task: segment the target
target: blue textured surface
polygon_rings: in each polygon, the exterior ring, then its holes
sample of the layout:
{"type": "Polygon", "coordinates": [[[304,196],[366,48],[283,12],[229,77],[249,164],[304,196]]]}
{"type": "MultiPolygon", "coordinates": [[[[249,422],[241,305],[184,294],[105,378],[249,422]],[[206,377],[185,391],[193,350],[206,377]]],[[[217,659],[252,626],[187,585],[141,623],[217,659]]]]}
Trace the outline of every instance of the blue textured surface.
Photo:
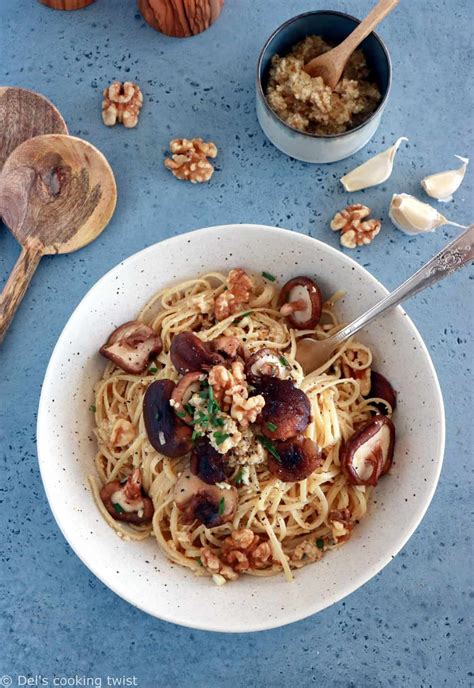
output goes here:
{"type": "MultiPolygon", "coordinates": [[[[449,227],[415,240],[399,233],[386,218],[391,192],[418,193],[420,177],[455,164],[453,154],[472,155],[472,37],[473,3],[469,0],[405,1],[379,30],[389,47],[394,65],[394,88],[380,129],[374,140],[352,160],[326,166],[311,166],[285,158],[263,138],[254,113],[254,70],[259,49],[272,30],[284,20],[315,5],[301,0],[227,0],[222,16],[207,33],[181,42],[154,33],[138,15],[134,1],[101,0],[79,13],[52,12],[33,0],[0,0],[0,83],[36,89],[52,99],[65,117],[71,133],[87,138],[106,154],[116,174],[119,196],[117,210],[109,227],[95,243],[75,254],[44,259],[1,350],[1,603],[0,674],[39,676],[88,677],[129,676],[141,687],[213,688],[221,685],[371,687],[388,686],[470,686],[474,683],[469,648],[469,615],[472,610],[472,551],[469,544],[470,521],[472,421],[468,421],[472,386],[469,343],[472,320],[472,271],[464,270],[406,305],[430,348],[444,394],[447,416],[447,452],[439,487],[422,525],[392,564],[351,597],[312,618],[275,631],[237,637],[193,631],[151,619],[118,598],[93,577],[68,547],[51,515],[39,477],[35,446],[35,419],[41,383],[52,348],[74,306],[101,275],[126,256],[165,237],[206,225],[245,221],[283,226],[338,245],[338,237],[327,228],[330,217],[349,200],[366,201],[385,225],[373,244],[351,254],[391,289],[459,231],[449,227]],[[193,186],[176,181],[164,168],[162,161],[171,136],[207,136],[219,146],[216,174],[209,185],[193,186]],[[100,118],[101,89],[114,78],[138,80],[146,100],[137,130],[106,129],[100,118]],[[404,134],[411,139],[399,152],[393,177],[381,187],[347,197],[337,181],[341,174],[404,134]]],[[[464,224],[473,219],[471,168],[454,202],[441,208],[449,217],[464,224]]],[[[0,233],[0,275],[5,279],[19,252],[16,243],[4,227],[0,233]]],[[[334,1],[331,7],[363,16],[373,2],[334,1]]]]}

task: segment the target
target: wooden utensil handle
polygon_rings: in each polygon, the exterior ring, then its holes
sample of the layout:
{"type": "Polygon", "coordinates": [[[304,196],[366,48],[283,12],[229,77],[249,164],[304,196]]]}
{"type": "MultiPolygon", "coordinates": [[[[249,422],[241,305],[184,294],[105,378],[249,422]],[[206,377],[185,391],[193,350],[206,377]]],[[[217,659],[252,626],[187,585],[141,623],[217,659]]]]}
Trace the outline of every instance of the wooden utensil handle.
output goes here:
{"type": "Polygon", "coordinates": [[[24,295],[36,269],[42,256],[42,252],[38,249],[31,247],[23,247],[20,255],[6,283],[0,296],[0,342],[2,341],[17,309],[22,300],[24,295]]]}
{"type": "Polygon", "coordinates": [[[337,51],[344,54],[353,52],[358,46],[372,31],[382,20],[388,14],[398,5],[400,0],[380,0],[360,24],[356,28],[341,44],[337,46],[337,51]]]}

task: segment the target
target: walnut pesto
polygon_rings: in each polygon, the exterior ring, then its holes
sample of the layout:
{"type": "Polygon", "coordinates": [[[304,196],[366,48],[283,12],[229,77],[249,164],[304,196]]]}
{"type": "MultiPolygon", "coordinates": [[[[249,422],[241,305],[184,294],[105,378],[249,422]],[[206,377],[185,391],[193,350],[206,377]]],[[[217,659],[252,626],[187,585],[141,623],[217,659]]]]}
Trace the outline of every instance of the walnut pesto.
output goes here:
{"type": "Polygon", "coordinates": [[[349,60],[341,80],[334,90],[325,84],[321,77],[312,77],[302,70],[306,63],[334,47],[318,36],[309,36],[296,44],[286,56],[273,55],[266,95],[268,103],[277,115],[291,126],[304,132],[319,135],[328,135],[342,133],[357,126],[366,120],[375,110],[381,99],[381,95],[376,84],[369,80],[369,71],[364,54],[359,50],[355,51],[349,60]]]}

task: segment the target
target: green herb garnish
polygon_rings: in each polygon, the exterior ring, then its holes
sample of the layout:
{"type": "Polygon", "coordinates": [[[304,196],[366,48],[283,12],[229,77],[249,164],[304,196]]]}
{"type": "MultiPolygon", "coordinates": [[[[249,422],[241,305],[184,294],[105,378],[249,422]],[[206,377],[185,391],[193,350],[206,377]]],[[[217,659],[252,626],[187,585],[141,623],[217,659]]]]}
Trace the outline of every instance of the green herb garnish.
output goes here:
{"type": "Polygon", "coordinates": [[[192,438],[191,438],[193,442],[202,437],[203,435],[204,434],[196,430],[194,430],[192,434],[192,438]]]}
{"type": "Polygon", "coordinates": [[[204,566],[203,565],[202,561],[200,557],[198,557],[197,556],[196,561],[200,566],[204,566]]]}
{"type": "Polygon", "coordinates": [[[183,411],[177,411],[176,414],[178,417],[182,418],[186,417],[186,413],[183,411]]]}
{"type": "Polygon", "coordinates": [[[92,405],[89,406],[89,410],[92,412],[96,412],[96,406],[92,404],[92,405]]]}
{"type": "Polygon", "coordinates": [[[221,431],[217,431],[213,433],[213,436],[215,440],[217,445],[220,446],[229,436],[229,434],[220,432],[221,431]]]}
{"type": "Polygon", "coordinates": [[[324,540],[322,538],[318,538],[316,541],[316,545],[318,549],[323,549],[324,545],[324,540]]]}
{"type": "Polygon", "coordinates": [[[184,405],[184,408],[188,414],[192,417],[194,416],[194,413],[195,409],[190,403],[184,405]]]}
{"type": "Polygon", "coordinates": [[[124,509],[117,503],[113,503],[114,510],[118,513],[124,513],[124,509]]]}
{"type": "Polygon", "coordinates": [[[278,462],[281,462],[281,457],[280,455],[271,441],[267,438],[263,436],[258,436],[257,438],[258,440],[261,444],[278,462]]]}
{"type": "Polygon", "coordinates": [[[268,429],[272,432],[273,432],[277,429],[277,425],[275,423],[269,422],[266,425],[268,429]]]}
{"type": "Polygon", "coordinates": [[[218,512],[220,516],[224,514],[225,505],[225,501],[224,497],[222,497],[219,502],[218,512]]]}
{"type": "Polygon", "coordinates": [[[157,367],[150,367],[148,370],[149,373],[153,373],[152,374],[157,372],[158,371],[157,367]]]}
{"type": "Polygon", "coordinates": [[[279,360],[282,365],[288,367],[289,367],[289,363],[287,359],[283,356],[279,356],[279,360]]]}
{"type": "Polygon", "coordinates": [[[265,271],[264,271],[261,273],[264,278],[272,282],[273,282],[277,279],[272,274],[265,271]]]}
{"type": "Polygon", "coordinates": [[[243,479],[244,473],[243,469],[241,468],[238,473],[236,477],[236,483],[237,485],[241,485],[243,483],[243,479]]]}

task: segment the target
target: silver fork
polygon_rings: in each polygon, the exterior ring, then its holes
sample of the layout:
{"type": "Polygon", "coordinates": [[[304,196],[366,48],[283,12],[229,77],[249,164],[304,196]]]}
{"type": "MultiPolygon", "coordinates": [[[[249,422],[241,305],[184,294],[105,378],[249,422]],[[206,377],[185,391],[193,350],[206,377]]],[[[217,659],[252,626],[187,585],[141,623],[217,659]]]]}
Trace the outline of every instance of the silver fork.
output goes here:
{"type": "Polygon", "coordinates": [[[329,360],[336,347],[390,309],[398,305],[403,301],[435,283],[446,276],[454,272],[474,259],[474,225],[470,225],[466,230],[450,243],[396,289],[373,306],[363,314],[335,334],[324,340],[318,341],[308,337],[300,340],[297,345],[296,358],[306,374],[317,369],[329,360]]]}

